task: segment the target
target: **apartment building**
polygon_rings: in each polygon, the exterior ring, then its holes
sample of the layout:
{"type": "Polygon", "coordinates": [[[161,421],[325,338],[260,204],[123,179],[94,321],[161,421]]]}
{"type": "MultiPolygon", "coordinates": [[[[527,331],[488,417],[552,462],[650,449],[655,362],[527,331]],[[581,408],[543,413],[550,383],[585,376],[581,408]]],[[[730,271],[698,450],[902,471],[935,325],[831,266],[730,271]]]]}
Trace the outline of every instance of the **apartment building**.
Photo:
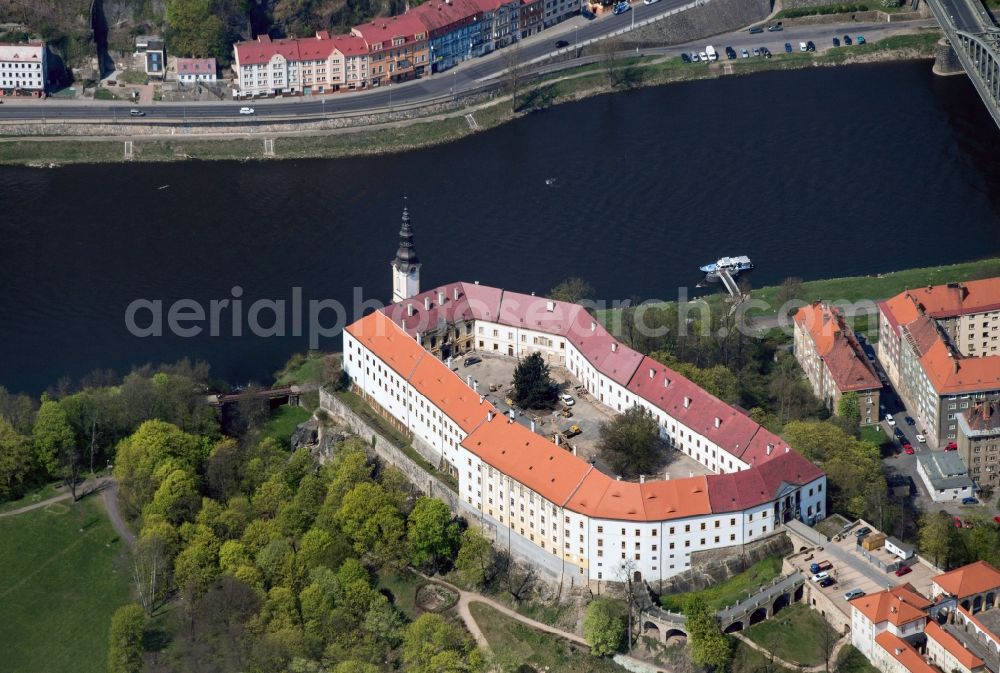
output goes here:
{"type": "Polygon", "coordinates": [[[882,384],[850,326],[846,322],[840,310],[823,302],[815,302],[799,309],[794,316],[794,354],[804,371],[815,395],[825,403],[832,413],[838,413],[840,400],[845,392],[854,392],[858,394],[861,426],[879,423],[879,401],[882,384]]]}
{"type": "Polygon", "coordinates": [[[465,60],[482,55],[484,40],[481,8],[475,0],[432,0],[415,8],[412,12],[422,23],[427,30],[429,55],[432,72],[440,72],[451,68],[465,60]]]}
{"type": "Polygon", "coordinates": [[[891,381],[913,412],[919,426],[925,430],[933,447],[958,441],[958,416],[981,402],[1000,400],[1000,305],[1000,278],[989,279],[907,290],[879,304],[880,335],[877,355],[891,381]]]}
{"type": "Polygon", "coordinates": [[[372,86],[379,86],[393,82],[406,81],[430,72],[430,54],[428,38],[428,31],[423,22],[413,11],[401,15],[387,18],[376,18],[371,22],[352,28],[351,34],[363,39],[367,47],[369,58],[369,69],[372,86]]]}
{"type": "Polygon", "coordinates": [[[1000,403],[992,401],[982,401],[957,415],[958,430],[957,450],[968,470],[969,476],[981,487],[1000,488],[1000,403]]]}
{"type": "Polygon", "coordinates": [[[46,89],[48,79],[47,64],[47,50],[44,42],[39,41],[24,43],[0,43],[0,94],[33,93],[43,93],[46,89]]]}
{"type": "Polygon", "coordinates": [[[253,41],[242,42],[234,44],[234,95],[240,97],[267,96],[285,94],[320,94],[346,90],[364,89],[370,85],[368,45],[360,37],[349,35],[331,36],[327,31],[320,31],[314,37],[274,40],[263,34],[253,41]]]}

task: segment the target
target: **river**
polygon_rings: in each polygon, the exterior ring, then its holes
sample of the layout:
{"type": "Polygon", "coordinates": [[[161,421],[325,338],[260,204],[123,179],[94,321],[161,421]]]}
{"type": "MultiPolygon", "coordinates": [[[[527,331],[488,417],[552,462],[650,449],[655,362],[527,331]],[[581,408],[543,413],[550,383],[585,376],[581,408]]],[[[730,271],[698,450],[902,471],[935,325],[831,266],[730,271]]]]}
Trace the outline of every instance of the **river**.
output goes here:
{"type": "MultiPolygon", "coordinates": [[[[677,288],[698,282],[697,266],[727,254],[748,254],[756,264],[751,283],[760,287],[793,275],[808,279],[880,272],[1000,254],[1000,134],[965,77],[937,78],[923,62],[794,71],[672,85],[598,97],[548,110],[452,144],[393,156],[272,163],[195,163],[74,166],[49,170],[0,166],[0,385],[36,394],[64,374],[77,379],[88,371],[189,357],[209,361],[215,375],[235,382],[267,380],[290,354],[308,347],[306,335],[269,338],[218,336],[136,338],[125,328],[125,308],[136,298],[164,301],[225,299],[240,285],[246,304],[258,298],[287,299],[301,286],[304,299],[332,298],[349,304],[356,285],[371,299],[389,295],[389,262],[394,253],[404,192],[413,218],[425,289],[457,278],[542,293],[569,275],[582,276],[605,298],[676,298],[677,288]]],[[[339,338],[321,339],[321,348],[339,349],[339,338]]]]}

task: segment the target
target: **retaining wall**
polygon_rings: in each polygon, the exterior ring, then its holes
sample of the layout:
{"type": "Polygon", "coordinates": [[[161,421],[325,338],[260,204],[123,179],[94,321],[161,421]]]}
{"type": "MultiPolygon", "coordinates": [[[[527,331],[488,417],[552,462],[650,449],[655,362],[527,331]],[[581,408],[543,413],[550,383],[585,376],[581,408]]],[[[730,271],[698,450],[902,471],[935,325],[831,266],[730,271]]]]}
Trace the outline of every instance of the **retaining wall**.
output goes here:
{"type": "Polygon", "coordinates": [[[765,19],[772,11],[772,0],[713,0],[705,4],[690,8],[667,19],[638,28],[622,36],[623,48],[663,46],[687,42],[740,29],[765,19]]]}
{"type": "Polygon", "coordinates": [[[662,581],[654,589],[663,594],[684,593],[702,590],[719,582],[725,581],[745,570],[755,563],[769,556],[790,554],[792,550],[792,544],[785,533],[776,533],[769,537],[741,546],[695,552],[691,554],[692,568],[662,581]]]}

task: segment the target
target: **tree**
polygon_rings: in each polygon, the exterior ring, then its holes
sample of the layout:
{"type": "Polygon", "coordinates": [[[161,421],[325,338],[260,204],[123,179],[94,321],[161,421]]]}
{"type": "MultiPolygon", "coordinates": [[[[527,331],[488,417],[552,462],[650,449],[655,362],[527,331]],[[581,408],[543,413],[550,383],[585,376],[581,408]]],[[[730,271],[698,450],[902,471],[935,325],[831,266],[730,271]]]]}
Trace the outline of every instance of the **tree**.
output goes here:
{"type": "Polygon", "coordinates": [[[973,521],[973,526],[968,535],[968,551],[973,560],[982,560],[995,565],[1000,565],[1000,530],[989,520],[984,517],[976,517],[973,521]]]}
{"type": "Polygon", "coordinates": [[[171,575],[169,565],[172,559],[164,536],[150,532],[141,536],[132,556],[132,580],[141,605],[146,615],[152,615],[162,595],[171,575]]]}
{"type": "Polygon", "coordinates": [[[607,37],[599,42],[598,49],[600,55],[602,66],[607,77],[608,86],[614,89],[619,83],[619,77],[617,71],[617,53],[621,47],[620,39],[616,37],[607,37]]]}
{"type": "Polygon", "coordinates": [[[378,565],[395,566],[400,567],[405,564],[407,556],[404,519],[393,501],[379,484],[369,482],[360,484],[346,494],[335,516],[335,520],[342,530],[353,542],[355,551],[360,554],[366,554],[378,565]]]}
{"type": "Polygon", "coordinates": [[[159,420],[145,421],[132,435],[122,440],[118,446],[114,473],[119,485],[122,503],[127,514],[135,517],[145,505],[151,501],[161,481],[175,469],[186,469],[196,473],[200,468],[205,454],[205,443],[197,436],[183,432],[175,425],[159,420]],[[168,463],[170,469],[162,468],[168,463]]]}
{"type": "Polygon", "coordinates": [[[455,561],[455,569],[464,582],[474,587],[481,587],[487,585],[495,575],[495,552],[490,542],[478,531],[472,528],[468,528],[462,533],[460,545],[455,561]]]}
{"type": "Polygon", "coordinates": [[[714,615],[705,603],[696,599],[686,601],[683,611],[686,617],[686,625],[688,630],[692,661],[699,666],[711,667],[718,671],[724,670],[732,660],[733,649],[731,639],[723,633],[714,615]]]}
{"type": "Polygon", "coordinates": [[[550,290],[549,297],[555,300],[577,304],[582,301],[592,299],[595,292],[594,288],[582,278],[576,277],[569,277],[550,290]]]}
{"type": "Polygon", "coordinates": [[[510,112],[513,116],[518,110],[518,99],[520,92],[520,88],[524,74],[524,66],[521,61],[520,46],[519,42],[513,42],[515,43],[502,50],[502,55],[505,67],[506,85],[506,90],[511,96],[511,103],[510,112]]]}
{"type": "Polygon", "coordinates": [[[37,415],[32,434],[38,462],[50,477],[60,476],[60,466],[66,453],[71,450],[74,444],[74,435],[63,410],[59,402],[44,397],[37,415]]]}
{"type": "Polygon", "coordinates": [[[855,435],[859,432],[861,417],[860,403],[858,393],[854,391],[848,391],[843,393],[838,403],[837,414],[842,421],[842,426],[845,431],[855,435]]]}
{"type": "Polygon", "coordinates": [[[482,657],[475,650],[461,629],[434,613],[424,613],[407,627],[404,634],[402,649],[403,660],[411,673],[463,673],[477,670],[482,657]]]}
{"type": "Polygon", "coordinates": [[[20,496],[26,482],[36,470],[36,457],[31,441],[27,436],[20,434],[6,418],[0,417],[0,501],[14,499],[20,496]]]}
{"type": "Polygon", "coordinates": [[[795,277],[787,277],[781,284],[775,295],[775,300],[778,305],[775,309],[780,309],[783,305],[793,301],[801,301],[804,295],[803,278],[795,277]]]}
{"type": "Polygon", "coordinates": [[[557,390],[550,377],[549,369],[540,352],[535,351],[519,362],[514,372],[512,397],[516,403],[525,408],[536,409],[549,407],[556,398],[557,390]]]}
{"type": "Polygon", "coordinates": [[[117,609],[112,618],[110,627],[108,661],[108,673],[141,673],[143,666],[143,632],[145,624],[145,617],[142,607],[136,604],[127,604],[117,609]]]}
{"type": "Polygon", "coordinates": [[[434,498],[420,497],[417,501],[407,520],[407,537],[411,551],[413,565],[419,567],[431,566],[436,568],[443,558],[451,558],[458,544],[460,534],[458,524],[452,521],[451,512],[443,501],[434,498]]]}
{"type": "Polygon", "coordinates": [[[946,512],[926,513],[921,519],[919,534],[919,545],[922,553],[933,558],[935,566],[945,569],[953,554],[958,537],[951,518],[946,512]]]}
{"type": "Polygon", "coordinates": [[[598,450],[601,456],[617,474],[624,476],[633,476],[652,473],[659,466],[666,456],[667,446],[666,441],[661,437],[658,423],[650,411],[643,407],[636,405],[601,425],[599,431],[598,450]]]}
{"type": "Polygon", "coordinates": [[[591,649],[591,653],[595,656],[608,656],[618,651],[621,646],[625,632],[625,625],[623,617],[623,607],[620,602],[607,599],[597,599],[588,603],[583,625],[583,634],[591,649]]]}
{"type": "Polygon", "coordinates": [[[163,480],[154,494],[152,502],[143,510],[147,514],[158,514],[171,523],[176,525],[186,521],[192,521],[198,511],[201,504],[201,499],[194,476],[188,470],[179,468],[171,471],[163,480]]]}
{"type": "Polygon", "coordinates": [[[217,13],[217,3],[213,0],[166,0],[166,17],[170,27],[169,37],[172,50],[179,55],[202,57],[214,57],[227,60],[228,56],[226,40],[227,38],[225,25],[217,13]]]}

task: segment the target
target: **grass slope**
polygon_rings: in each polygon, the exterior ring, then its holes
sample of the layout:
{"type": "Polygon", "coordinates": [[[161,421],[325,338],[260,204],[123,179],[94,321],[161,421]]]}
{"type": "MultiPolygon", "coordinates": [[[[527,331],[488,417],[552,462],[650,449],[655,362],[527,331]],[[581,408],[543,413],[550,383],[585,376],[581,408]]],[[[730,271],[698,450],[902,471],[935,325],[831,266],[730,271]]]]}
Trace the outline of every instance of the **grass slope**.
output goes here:
{"type": "Polygon", "coordinates": [[[675,611],[681,611],[684,603],[689,597],[693,597],[706,604],[714,611],[733,604],[746,597],[748,593],[769,582],[781,574],[782,560],[781,556],[772,556],[759,561],[743,572],[724,582],[719,583],[701,591],[679,594],[664,595],[659,598],[664,608],[675,611]]]}
{"type": "Polygon", "coordinates": [[[520,663],[528,664],[536,670],[551,673],[620,673],[626,670],[609,659],[593,657],[582,647],[555,636],[534,630],[481,603],[471,603],[469,607],[472,615],[489,642],[492,649],[500,656],[507,656],[520,663]]]}
{"type": "Polygon", "coordinates": [[[0,600],[0,650],[3,654],[1,669],[21,673],[103,673],[106,669],[108,629],[113,611],[130,598],[128,582],[118,562],[124,546],[109,523],[99,500],[92,497],[76,504],[56,503],[47,508],[0,520],[0,600]]]}
{"type": "Polygon", "coordinates": [[[744,633],[747,637],[782,659],[790,663],[797,663],[807,666],[824,664],[823,640],[825,631],[831,648],[839,637],[825,621],[819,613],[800,603],[795,603],[783,609],[773,618],[760,623],[748,629],[744,633]]]}
{"type": "Polygon", "coordinates": [[[312,416],[311,412],[303,407],[284,405],[274,410],[264,427],[262,432],[265,437],[272,437],[283,446],[287,446],[298,424],[305,422],[312,416]]]}

